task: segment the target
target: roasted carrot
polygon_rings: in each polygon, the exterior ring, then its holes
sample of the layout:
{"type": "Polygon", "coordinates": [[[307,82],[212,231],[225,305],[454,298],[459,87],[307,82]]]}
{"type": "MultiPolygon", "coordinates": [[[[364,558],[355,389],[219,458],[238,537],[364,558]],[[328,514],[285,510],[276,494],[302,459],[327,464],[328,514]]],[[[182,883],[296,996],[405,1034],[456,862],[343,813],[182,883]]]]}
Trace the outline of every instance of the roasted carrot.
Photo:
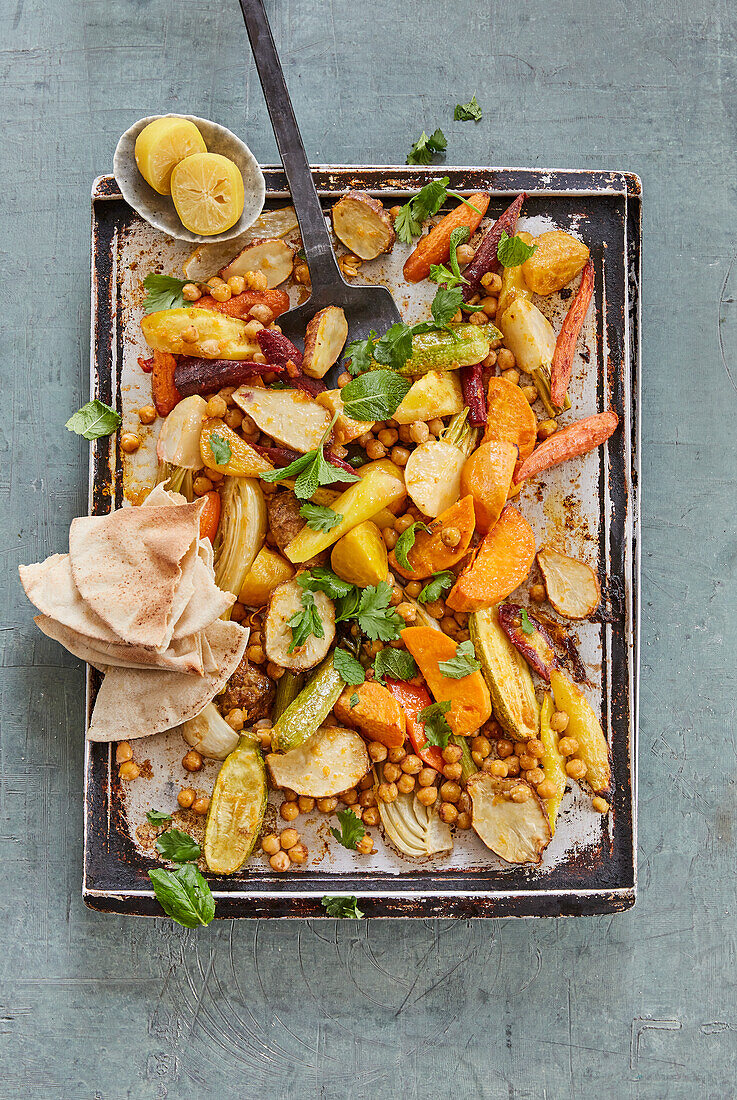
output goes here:
{"type": "Polygon", "coordinates": [[[464,203],[461,203],[432,228],[426,236],[422,237],[404,264],[403,275],[408,282],[418,282],[429,275],[431,265],[445,263],[450,257],[450,238],[453,230],[467,225],[471,236],[475,233],[489,204],[490,196],[485,192],[477,192],[469,195],[467,201],[482,213],[477,213],[464,203]]]}
{"type": "Polygon", "coordinates": [[[449,701],[451,705],[445,716],[454,734],[464,736],[479,730],[490,717],[492,711],[489,690],[480,671],[473,671],[467,675],[457,679],[444,675],[439,665],[456,657],[458,645],[453,639],[431,627],[409,627],[402,630],[402,640],[414,658],[429,688],[437,702],[449,701]]]}
{"type": "Polygon", "coordinates": [[[461,473],[461,485],[460,490],[462,495],[470,494],[473,499],[477,531],[487,532],[495,525],[506,502],[519,452],[518,448],[515,444],[504,441],[491,441],[481,444],[466,461],[461,473]]]}
{"type": "Polygon", "coordinates": [[[537,447],[529,457],[519,466],[514,475],[514,483],[518,484],[526,478],[544,471],[569,459],[584,454],[602,444],[612,435],[618,424],[618,416],[612,409],[580,420],[556,432],[537,447]]]}
{"type": "Polygon", "coordinates": [[[213,544],[218,529],[221,509],[221,499],[218,490],[212,490],[204,495],[205,505],[200,515],[200,539],[208,539],[213,544]]]}
{"type": "Polygon", "coordinates": [[[400,705],[405,716],[407,733],[415,754],[427,765],[441,772],[445,764],[440,748],[429,743],[426,736],[423,723],[418,717],[421,710],[430,705],[431,701],[430,695],[425,687],[405,682],[386,679],[386,684],[388,689],[400,705]]]}
{"type": "Polygon", "coordinates": [[[515,235],[518,216],[526,195],[522,192],[488,230],[482,239],[471,262],[465,269],[463,273],[466,282],[463,286],[463,297],[466,302],[480,290],[482,276],[490,272],[495,273],[501,270],[501,265],[498,260],[497,253],[503,231],[510,237],[515,235]]]}
{"type": "Polygon", "coordinates": [[[446,599],[446,604],[452,611],[471,612],[487,608],[503,600],[525,580],[534,561],[535,549],[535,538],[531,527],[516,509],[507,504],[499,519],[480,545],[473,560],[464,569],[446,599]]]}
{"type": "Polygon", "coordinates": [[[175,385],[174,377],[177,364],[177,358],[171,353],[153,350],[152,383],[152,396],[158,414],[162,417],[166,417],[181,400],[181,395],[175,385]]]}
{"type": "Polygon", "coordinates": [[[447,570],[459,562],[466,552],[474,532],[475,519],[473,498],[469,495],[456,502],[429,523],[430,531],[416,530],[415,543],[406,555],[412,570],[406,570],[397,560],[393,550],[389,558],[392,570],[407,579],[420,580],[429,577],[435,573],[447,570]],[[447,547],[442,540],[443,532],[454,527],[460,534],[460,539],[455,547],[447,547]]]}
{"type": "Polygon", "coordinates": [[[594,286],[594,268],[593,261],[589,259],[583,271],[580,286],[572,301],[557,338],[551,366],[551,380],[550,387],[552,404],[559,408],[563,407],[571,375],[575,348],[592,295],[594,286]]]}
{"type": "Polygon", "coordinates": [[[217,301],[209,295],[204,296],[196,302],[196,307],[212,309],[234,317],[244,319],[248,316],[250,309],[257,305],[266,305],[276,317],[287,311],[290,304],[287,292],[278,288],[264,291],[256,291],[246,290],[222,303],[217,301]]]}

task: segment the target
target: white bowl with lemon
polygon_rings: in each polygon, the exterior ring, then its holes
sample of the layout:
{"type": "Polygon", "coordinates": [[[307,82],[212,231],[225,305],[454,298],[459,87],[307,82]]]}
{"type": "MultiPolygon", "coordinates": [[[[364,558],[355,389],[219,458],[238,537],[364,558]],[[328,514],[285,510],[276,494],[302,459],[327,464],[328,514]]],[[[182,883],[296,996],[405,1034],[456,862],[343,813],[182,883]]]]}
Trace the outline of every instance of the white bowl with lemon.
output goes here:
{"type": "Polygon", "coordinates": [[[124,198],[146,221],[170,237],[196,243],[211,243],[233,239],[250,227],[262,211],[265,197],[265,181],[257,161],[247,146],[229,130],[209,120],[187,115],[162,115],[141,119],[127,130],[119,140],[114,157],[114,174],[124,198]]]}

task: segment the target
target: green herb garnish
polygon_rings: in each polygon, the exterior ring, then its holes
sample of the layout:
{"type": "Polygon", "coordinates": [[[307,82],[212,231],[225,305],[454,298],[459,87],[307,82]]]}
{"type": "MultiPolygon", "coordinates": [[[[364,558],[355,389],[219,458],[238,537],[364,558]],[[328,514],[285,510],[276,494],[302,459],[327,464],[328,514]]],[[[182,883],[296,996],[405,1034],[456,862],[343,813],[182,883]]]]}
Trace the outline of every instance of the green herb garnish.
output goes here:
{"type": "Polygon", "coordinates": [[[537,244],[528,245],[517,235],[510,238],[503,229],[497,251],[497,256],[499,263],[506,268],[519,266],[532,256],[537,248],[537,244]]]}
{"type": "Polygon", "coordinates": [[[331,827],[330,831],[343,847],[348,849],[355,850],[358,843],[366,833],[366,829],[351,809],[346,809],[336,814],[342,828],[338,829],[331,827]]]}
{"type": "Polygon", "coordinates": [[[334,666],[341,678],[347,685],[356,686],[362,684],[365,680],[365,671],[363,667],[356,657],[343,648],[338,647],[334,651],[333,658],[334,666]]]}
{"type": "Polygon", "coordinates": [[[402,568],[411,573],[413,568],[409,562],[408,555],[414,546],[418,527],[425,532],[430,532],[430,528],[422,521],[415,521],[400,535],[395,545],[394,550],[395,557],[402,568]]]}
{"type": "Polygon", "coordinates": [[[151,810],[146,812],[147,821],[152,825],[164,824],[172,821],[172,815],[156,810],[151,810]]]}
{"type": "Polygon", "coordinates": [[[449,711],[451,704],[449,699],[429,705],[419,712],[418,717],[424,724],[424,731],[428,742],[441,748],[446,748],[452,731],[450,726],[444,716],[449,711]]]}
{"type": "Polygon", "coordinates": [[[444,285],[450,289],[468,282],[461,274],[457,257],[457,249],[459,245],[464,243],[469,239],[470,233],[468,226],[460,226],[452,231],[450,239],[449,268],[444,265],[430,265],[429,280],[444,285]]]}
{"type": "Polygon", "coordinates": [[[307,502],[300,507],[300,514],[310,529],[320,532],[329,532],[343,520],[344,516],[334,511],[328,507],[307,502]]]}
{"type": "Polygon", "coordinates": [[[461,679],[480,669],[481,665],[476,656],[473,643],[469,639],[458,645],[455,656],[447,661],[439,662],[438,668],[444,676],[454,679],[461,679]]]}
{"type": "Polygon", "coordinates": [[[397,639],[405,625],[404,620],[389,604],[393,588],[386,582],[382,581],[378,585],[368,587],[361,592],[359,605],[355,616],[362,631],[372,640],[387,642],[397,639]]]}
{"type": "Polygon", "coordinates": [[[215,902],[207,882],[192,863],[185,863],[173,871],[166,869],[155,869],[148,872],[157,898],[167,916],[187,928],[194,928],[211,923],[215,912],[215,902]]]}
{"type": "Polygon", "coordinates": [[[90,441],[111,435],[118,429],[122,422],[122,416],[97,398],[86,404],[70,417],[65,426],[68,430],[72,431],[90,441]]]}
{"type": "Polygon", "coordinates": [[[288,625],[292,628],[292,641],[288,649],[290,654],[297,648],[303,646],[309,637],[313,636],[319,638],[324,638],[324,626],[317,610],[312,592],[308,591],[303,591],[301,596],[302,610],[294,613],[288,621],[288,625]]]}
{"type": "Polygon", "coordinates": [[[350,707],[355,708],[359,702],[359,698],[358,694],[354,692],[350,698],[350,707]]]}
{"type": "Polygon", "coordinates": [[[422,233],[422,224],[425,220],[438,212],[449,195],[466,204],[477,213],[481,215],[480,211],[456,191],[448,189],[449,177],[444,177],[439,180],[435,180],[426,185],[401,208],[394,222],[394,228],[399,240],[406,244],[412,244],[413,240],[422,233]]]}
{"type": "Polygon", "coordinates": [[[349,344],[345,350],[344,356],[348,370],[354,376],[361,374],[372,369],[372,359],[378,334],[372,329],[367,339],[354,341],[349,344]]]}
{"type": "Polygon", "coordinates": [[[144,302],[144,312],[149,313],[163,310],[184,307],[185,301],[182,292],[188,281],[179,279],[173,276],[151,273],[145,277],[143,285],[147,292],[144,302]]]}
{"type": "Polygon", "coordinates": [[[200,845],[188,834],[176,828],[171,828],[162,834],[156,841],[156,848],[160,855],[173,862],[184,863],[199,859],[201,855],[200,845]]]}
{"type": "MultiPolygon", "coordinates": [[[[411,387],[411,381],[389,370],[371,370],[348,383],[341,391],[341,399],[345,413],[354,420],[363,421],[382,421],[392,417],[411,387]]],[[[409,343],[409,355],[411,355],[411,329],[409,343]]]]}
{"type": "Polygon", "coordinates": [[[321,904],[326,910],[328,916],[334,918],[342,918],[361,919],[365,916],[358,906],[356,896],[326,896],[321,899],[321,904]]]}
{"type": "Polygon", "coordinates": [[[293,493],[301,500],[309,500],[320,486],[330,485],[336,482],[353,482],[359,480],[358,475],[351,473],[344,469],[335,467],[325,459],[323,449],[339,414],[336,412],[329,425],[318,448],[300,456],[285,467],[268,471],[261,474],[261,479],[270,482],[274,482],[296,477],[293,493]]]}
{"type": "Polygon", "coordinates": [[[232,449],[229,441],[216,431],[210,432],[209,441],[210,448],[215,463],[219,466],[224,466],[228,464],[232,456],[232,449]]]}
{"type": "Polygon", "coordinates": [[[535,633],[535,626],[530,620],[526,609],[522,608],[520,612],[521,626],[522,632],[527,635],[531,635],[535,633]]]}
{"type": "Polygon", "coordinates": [[[376,680],[383,684],[387,676],[391,679],[401,681],[411,680],[419,672],[414,658],[405,650],[386,647],[377,654],[374,663],[374,671],[376,680]]]}
{"type": "Polygon", "coordinates": [[[297,577],[297,581],[304,589],[312,591],[322,591],[333,600],[346,596],[352,591],[354,586],[349,582],[343,580],[328,568],[321,566],[315,566],[311,570],[301,572],[297,577]]]}
{"type": "Polygon", "coordinates": [[[444,152],[447,147],[447,141],[442,131],[438,128],[429,136],[423,131],[420,137],[414,144],[406,159],[406,164],[423,165],[430,164],[434,154],[444,152]]]}
{"type": "Polygon", "coordinates": [[[475,93],[467,104],[456,104],[453,117],[455,121],[479,121],[482,117],[482,110],[478,102],[475,93]]]}
{"type": "Polygon", "coordinates": [[[450,570],[446,570],[435,574],[422,589],[417,599],[422,603],[432,603],[440,599],[443,593],[453,586],[457,578],[455,574],[450,570]]]}

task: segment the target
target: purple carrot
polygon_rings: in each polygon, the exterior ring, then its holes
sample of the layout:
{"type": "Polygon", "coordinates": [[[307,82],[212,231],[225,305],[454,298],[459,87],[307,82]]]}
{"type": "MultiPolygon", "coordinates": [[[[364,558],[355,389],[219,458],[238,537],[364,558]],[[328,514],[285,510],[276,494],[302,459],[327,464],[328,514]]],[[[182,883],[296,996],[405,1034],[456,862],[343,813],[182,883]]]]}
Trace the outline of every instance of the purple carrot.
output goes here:
{"type": "Polygon", "coordinates": [[[497,273],[502,269],[496,255],[503,231],[509,236],[514,236],[520,210],[526,196],[523,191],[487,231],[477,248],[474,258],[463,271],[463,275],[467,282],[463,286],[463,297],[465,302],[481,290],[481,277],[488,273],[497,273]]]}
{"type": "Polygon", "coordinates": [[[286,336],[273,330],[263,328],[258,333],[257,338],[261,351],[270,362],[278,364],[285,369],[289,360],[301,371],[303,356],[298,349],[286,336]]]}
{"type": "Polygon", "coordinates": [[[275,364],[220,359],[212,360],[195,357],[181,356],[178,361],[175,370],[175,384],[182,397],[198,394],[211,393],[227,386],[239,386],[251,378],[268,373],[282,374],[285,368],[275,364]]]}
{"type": "Polygon", "coordinates": [[[464,404],[469,408],[468,422],[475,426],[481,426],[487,424],[487,404],[483,384],[481,363],[467,366],[461,369],[461,381],[464,404]]]}

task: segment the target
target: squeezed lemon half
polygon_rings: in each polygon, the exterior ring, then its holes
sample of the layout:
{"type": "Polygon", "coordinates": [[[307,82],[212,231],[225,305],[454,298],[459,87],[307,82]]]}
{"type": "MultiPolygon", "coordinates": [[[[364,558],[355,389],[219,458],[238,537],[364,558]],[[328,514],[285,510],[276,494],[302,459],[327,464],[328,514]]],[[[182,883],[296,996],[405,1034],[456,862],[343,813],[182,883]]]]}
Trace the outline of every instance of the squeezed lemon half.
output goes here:
{"type": "Polygon", "coordinates": [[[214,235],[225,231],[233,226],[241,216],[244,206],[244,187],[242,175],[235,163],[222,155],[208,152],[199,152],[184,159],[177,164],[171,175],[171,193],[177,213],[185,228],[200,235],[214,235]]]}
{"type": "Polygon", "coordinates": [[[169,195],[172,170],[182,160],[195,154],[206,152],[206,145],[202,135],[194,123],[186,119],[177,117],[162,117],[148,124],[137,137],[135,147],[135,158],[139,170],[148,184],[161,195],[169,195]]]}

